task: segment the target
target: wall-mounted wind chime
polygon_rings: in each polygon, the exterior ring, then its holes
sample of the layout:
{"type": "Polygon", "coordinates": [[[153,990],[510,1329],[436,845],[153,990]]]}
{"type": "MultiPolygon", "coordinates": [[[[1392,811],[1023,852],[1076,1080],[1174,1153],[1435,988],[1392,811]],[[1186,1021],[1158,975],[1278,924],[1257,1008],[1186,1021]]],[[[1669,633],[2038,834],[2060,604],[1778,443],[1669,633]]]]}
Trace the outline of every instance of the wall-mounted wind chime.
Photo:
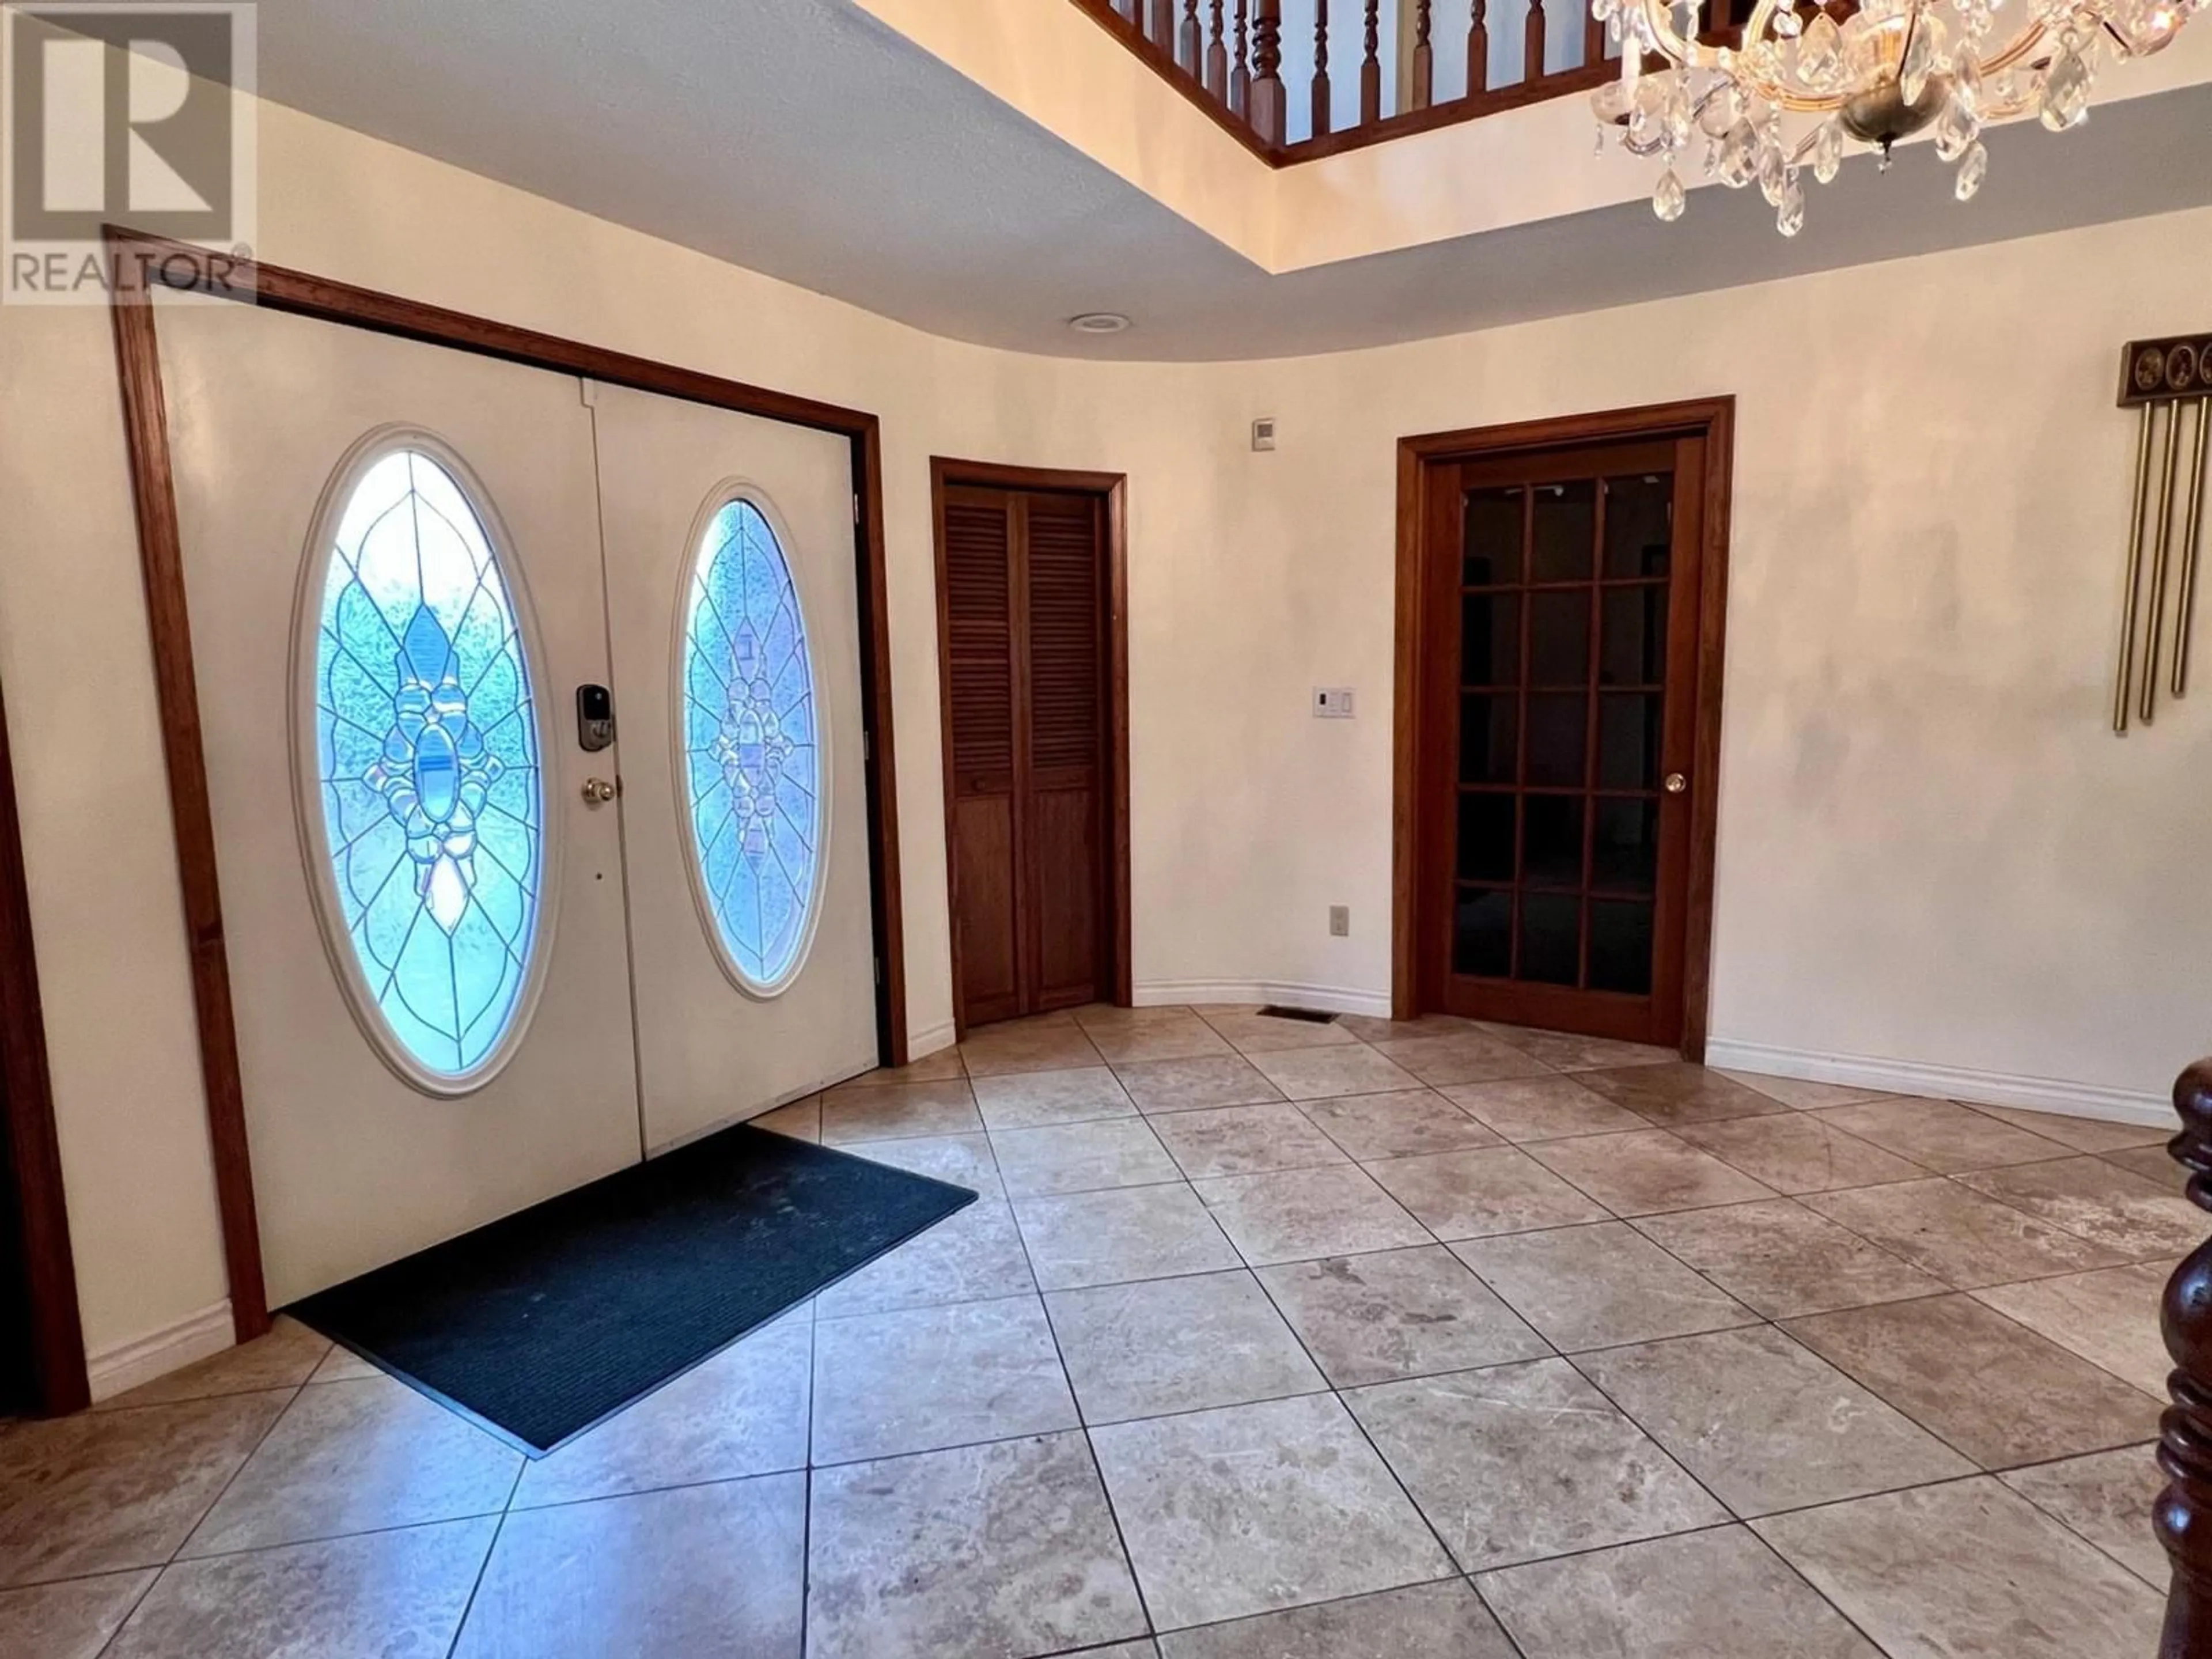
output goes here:
{"type": "Polygon", "coordinates": [[[2187,690],[2195,596],[2199,568],[2209,440],[2212,440],[2212,335],[2130,342],[2124,349],[2119,406],[2140,410],[2123,620],[2112,721],[2115,734],[2125,734],[2132,714],[2148,726],[2155,715],[2170,594],[2172,600],[2171,693],[2179,699],[2187,690]],[[2189,416],[2190,459],[2185,484],[2177,492],[2185,415],[2189,416]],[[2181,524],[2176,531],[2177,493],[2181,524]]]}

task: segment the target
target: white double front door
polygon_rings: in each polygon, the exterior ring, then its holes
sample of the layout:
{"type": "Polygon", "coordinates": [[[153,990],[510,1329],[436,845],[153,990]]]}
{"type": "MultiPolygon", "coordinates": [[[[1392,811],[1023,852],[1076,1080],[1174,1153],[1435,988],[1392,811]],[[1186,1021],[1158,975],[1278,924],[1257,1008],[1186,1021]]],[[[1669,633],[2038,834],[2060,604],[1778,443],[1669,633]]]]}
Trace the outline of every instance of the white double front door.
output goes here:
{"type": "Polygon", "coordinates": [[[164,386],[256,1199],[271,1303],[279,1305],[873,1065],[877,1042],[849,447],[843,438],[340,325],[231,304],[165,297],[157,302],[164,386]]]}

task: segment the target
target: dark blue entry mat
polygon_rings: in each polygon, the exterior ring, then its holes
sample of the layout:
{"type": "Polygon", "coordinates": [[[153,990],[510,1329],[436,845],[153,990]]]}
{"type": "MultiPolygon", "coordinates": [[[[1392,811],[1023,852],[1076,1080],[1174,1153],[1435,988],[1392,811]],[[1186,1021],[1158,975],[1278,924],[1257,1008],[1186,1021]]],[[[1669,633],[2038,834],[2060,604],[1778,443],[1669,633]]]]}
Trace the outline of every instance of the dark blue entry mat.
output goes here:
{"type": "Polygon", "coordinates": [[[803,1299],[973,1201],[976,1194],[959,1187],[742,1125],[636,1165],[310,1297],[288,1310],[304,1323],[538,1456],[593,1425],[803,1299]]]}

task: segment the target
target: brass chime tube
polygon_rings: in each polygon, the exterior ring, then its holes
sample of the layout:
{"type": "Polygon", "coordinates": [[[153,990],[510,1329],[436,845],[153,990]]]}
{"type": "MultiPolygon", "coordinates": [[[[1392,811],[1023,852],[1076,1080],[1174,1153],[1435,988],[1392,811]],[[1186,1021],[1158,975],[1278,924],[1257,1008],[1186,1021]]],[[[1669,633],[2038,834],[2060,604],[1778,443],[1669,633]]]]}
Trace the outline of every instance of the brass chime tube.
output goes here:
{"type": "Polygon", "coordinates": [[[2153,721],[2159,686],[2163,638],[2162,624],[2169,574],[2172,536],[2172,514],[2179,456],[2180,406],[2169,405],[2158,491],[2149,603],[2144,640],[2145,658],[2139,712],[2142,723],[2148,726],[2153,721]]]}
{"type": "Polygon", "coordinates": [[[2147,404],[2142,407],[2132,508],[2112,726],[2116,735],[2128,732],[2139,610],[2145,520],[2147,515],[2150,459],[2155,404],[2147,404]]]}
{"type": "Polygon", "coordinates": [[[2177,699],[2185,695],[2190,665],[2192,624],[2204,512],[2204,484],[2208,455],[2212,441],[2212,398],[2200,397],[2193,401],[2197,420],[2185,503],[2182,556],[2177,580],[2174,654],[2171,685],[2172,693],[2177,699]]]}

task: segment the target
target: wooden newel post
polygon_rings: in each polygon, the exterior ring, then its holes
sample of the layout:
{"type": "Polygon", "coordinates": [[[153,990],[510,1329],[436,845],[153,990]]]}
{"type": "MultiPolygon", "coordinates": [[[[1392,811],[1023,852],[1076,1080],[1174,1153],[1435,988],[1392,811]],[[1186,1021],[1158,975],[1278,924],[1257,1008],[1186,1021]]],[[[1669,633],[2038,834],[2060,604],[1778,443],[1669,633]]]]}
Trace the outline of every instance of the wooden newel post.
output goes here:
{"type": "MultiPolygon", "coordinates": [[[[2172,1564],[2172,1574],[2160,1659],[2206,1659],[2212,1655],[2212,1241],[2206,1242],[2176,1269],[2164,1293],[2161,1320],[2165,1344],[2176,1368],[2169,1376],[2170,1407],[2163,1416],[2158,1462],[2170,1481],[2155,1504],[2155,1529],[2172,1564]]],[[[2175,1106],[2183,1127],[2168,1150],[2191,1174],[2187,1194],[2198,1206],[2212,1212],[2212,1059],[2185,1070],[2174,1086],[2175,1106]]]]}
{"type": "Polygon", "coordinates": [[[1253,74],[1249,95],[1251,124],[1261,139],[1278,147],[1285,143],[1287,127],[1285,88],[1280,77],[1280,0],[1255,0],[1253,21],[1253,74]]]}

